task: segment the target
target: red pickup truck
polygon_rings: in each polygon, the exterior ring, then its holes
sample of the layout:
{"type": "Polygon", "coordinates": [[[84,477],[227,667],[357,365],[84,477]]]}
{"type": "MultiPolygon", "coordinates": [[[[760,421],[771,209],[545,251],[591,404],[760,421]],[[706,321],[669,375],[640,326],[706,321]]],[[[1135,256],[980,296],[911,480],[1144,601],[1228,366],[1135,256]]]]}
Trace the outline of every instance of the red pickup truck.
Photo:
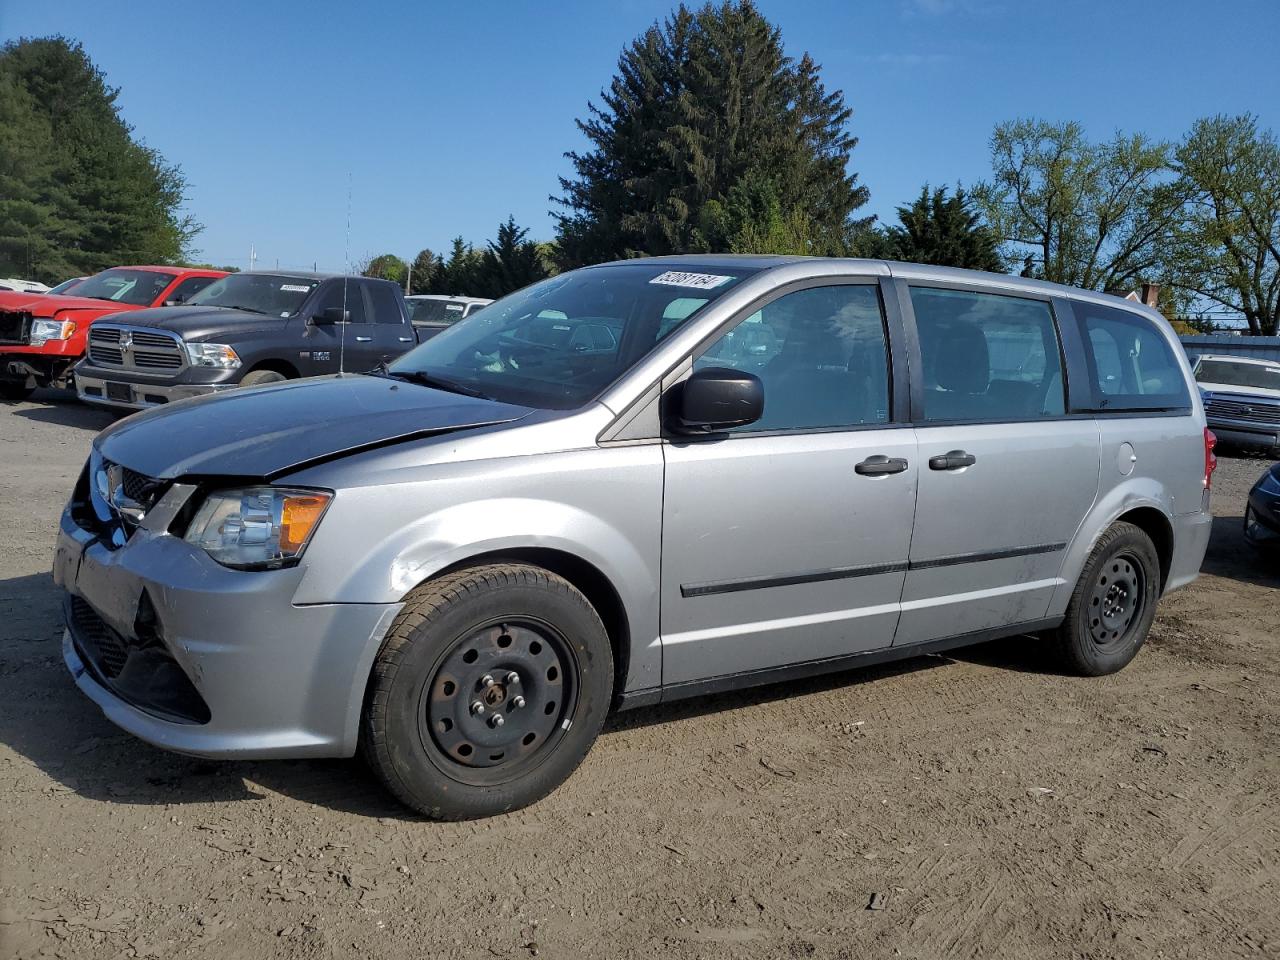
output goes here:
{"type": "Polygon", "coordinates": [[[14,401],[25,399],[37,386],[71,387],[71,368],[85,353],[88,327],[99,317],[140,309],[182,303],[215,280],[227,275],[224,271],[156,266],[129,266],[109,269],[77,283],[73,295],[48,295],[0,291],[0,399],[14,401]]]}

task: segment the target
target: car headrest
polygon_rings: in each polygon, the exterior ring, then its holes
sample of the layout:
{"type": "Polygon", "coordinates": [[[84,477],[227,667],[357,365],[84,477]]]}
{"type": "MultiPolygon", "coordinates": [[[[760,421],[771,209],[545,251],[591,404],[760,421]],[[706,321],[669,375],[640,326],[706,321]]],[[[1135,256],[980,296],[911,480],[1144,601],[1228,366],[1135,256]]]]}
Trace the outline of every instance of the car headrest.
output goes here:
{"type": "Polygon", "coordinates": [[[980,327],[973,323],[960,322],[949,325],[939,331],[940,335],[935,343],[935,362],[934,375],[937,383],[941,388],[954,392],[980,394],[986,392],[990,378],[990,361],[987,341],[980,327]]]}

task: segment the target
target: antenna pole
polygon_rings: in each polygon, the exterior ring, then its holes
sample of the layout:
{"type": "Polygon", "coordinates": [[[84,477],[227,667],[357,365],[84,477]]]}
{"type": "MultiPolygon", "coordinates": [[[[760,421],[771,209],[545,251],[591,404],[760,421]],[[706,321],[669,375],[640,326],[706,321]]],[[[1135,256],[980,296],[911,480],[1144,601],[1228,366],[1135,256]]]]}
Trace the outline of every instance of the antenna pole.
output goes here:
{"type": "Polygon", "coordinates": [[[343,302],[344,320],[340,331],[339,358],[339,374],[344,373],[345,349],[345,338],[347,327],[349,323],[348,302],[348,293],[349,279],[351,272],[350,249],[350,239],[352,196],[352,175],[349,170],[348,177],[348,198],[345,245],[345,275],[343,281],[343,302]]]}

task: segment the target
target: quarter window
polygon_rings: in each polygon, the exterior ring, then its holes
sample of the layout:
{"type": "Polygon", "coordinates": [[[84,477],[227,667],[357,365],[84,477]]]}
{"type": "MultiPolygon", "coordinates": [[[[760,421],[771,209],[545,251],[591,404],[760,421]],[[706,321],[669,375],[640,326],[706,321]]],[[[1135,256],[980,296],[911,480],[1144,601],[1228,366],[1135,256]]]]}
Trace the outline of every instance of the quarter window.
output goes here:
{"type": "Polygon", "coordinates": [[[694,362],[694,368],[727,367],[756,374],[764,385],[764,417],[736,432],[854,427],[886,423],[889,418],[889,382],[885,328],[878,290],[875,285],[836,285],[803,290],[780,297],[751,314],[709,346],[694,362]]]}
{"type": "Polygon", "coordinates": [[[910,291],[923,360],[923,421],[1014,421],[1061,416],[1066,410],[1060,346],[1051,308],[1043,301],[993,294],[913,286],[910,291]]]}
{"type": "Polygon", "coordinates": [[[1089,362],[1094,409],[1099,411],[1185,409],[1191,404],[1182,370],[1170,344],[1148,319],[1133,312],[1081,301],[1072,301],[1072,308],[1080,324],[1089,362]]]}

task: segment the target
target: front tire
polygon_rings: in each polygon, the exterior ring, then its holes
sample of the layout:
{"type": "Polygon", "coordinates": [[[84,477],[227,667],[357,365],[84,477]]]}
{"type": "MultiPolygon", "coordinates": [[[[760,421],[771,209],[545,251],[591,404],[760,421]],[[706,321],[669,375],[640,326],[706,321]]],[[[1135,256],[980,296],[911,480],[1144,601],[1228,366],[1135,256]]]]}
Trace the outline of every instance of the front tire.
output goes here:
{"type": "Polygon", "coordinates": [[[372,672],[361,728],[361,748],[369,764],[388,789],[405,804],[435,819],[460,820],[503,813],[531,804],[553,791],[575,770],[598,735],[612,698],[613,654],[603,622],[586,598],[566,580],[541,568],[523,564],[492,564],[463,569],[415,589],[387,636],[372,672]]]}
{"type": "Polygon", "coordinates": [[[1064,622],[1055,633],[1061,662],[1072,672],[1086,676],[1100,676],[1118,672],[1134,658],[1146,639],[1155,615],[1160,592],[1161,572],[1158,554],[1149,536],[1135,525],[1125,522],[1115,523],[1101,536],[1091,552],[1069,604],[1064,622]]]}
{"type": "Polygon", "coordinates": [[[34,388],[25,385],[14,381],[0,381],[0,399],[8,402],[15,403],[24,401],[34,392],[34,388]]]}
{"type": "Polygon", "coordinates": [[[252,370],[242,378],[239,385],[243,387],[255,386],[265,384],[284,382],[289,378],[284,374],[274,370],[266,369],[252,370]]]}

